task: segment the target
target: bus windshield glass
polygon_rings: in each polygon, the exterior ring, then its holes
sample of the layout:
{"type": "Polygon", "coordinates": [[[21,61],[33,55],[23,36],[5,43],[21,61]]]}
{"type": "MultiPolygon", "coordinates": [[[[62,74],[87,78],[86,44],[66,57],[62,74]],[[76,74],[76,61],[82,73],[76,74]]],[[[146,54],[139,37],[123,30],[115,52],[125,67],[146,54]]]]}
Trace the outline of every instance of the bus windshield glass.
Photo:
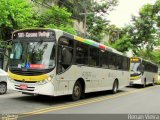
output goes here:
{"type": "Polygon", "coordinates": [[[134,60],[136,59],[131,59],[131,75],[140,75],[141,73],[141,67],[140,69],[141,65],[140,59],[134,60]]]}
{"type": "Polygon", "coordinates": [[[49,69],[54,67],[55,65],[55,43],[53,42],[45,42],[41,40],[41,41],[32,42],[28,42],[24,41],[13,42],[12,49],[12,53],[10,54],[10,58],[12,62],[10,63],[10,67],[13,68],[18,68],[35,69],[49,69]]]}

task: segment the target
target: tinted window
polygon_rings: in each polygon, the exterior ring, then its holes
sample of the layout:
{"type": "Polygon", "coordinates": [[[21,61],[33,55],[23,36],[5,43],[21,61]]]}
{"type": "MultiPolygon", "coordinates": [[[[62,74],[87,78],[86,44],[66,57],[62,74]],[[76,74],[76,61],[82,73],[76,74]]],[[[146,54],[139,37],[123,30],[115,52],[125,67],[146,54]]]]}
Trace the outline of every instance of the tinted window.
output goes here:
{"type": "Polygon", "coordinates": [[[128,70],[129,68],[129,63],[128,65],[129,61],[128,63],[129,59],[126,57],[123,58],[122,66],[123,70],[128,70]]]}
{"type": "Polygon", "coordinates": [[[78,42],[76,44],[76,62],[75,60],[76,64],[83,64],[88,65],[88,46],[85,44],[78,42]]]}
{"type": "Polygon", "coordinates": [[[99,66],[99,49],[92,47],[90,47],[90,51],[89,54],[90,52],[89,59],[89,65],[94,66],[99,66]]]}
{"type": "Polygon", "coordinates": [[[102,66],[104,68],[109,68],[108,65],[108,52],[106,51],[101,50],[100,53],[100,66],[102,66]]]}
{"type": "Polygon", "coordinates": [[[108,56],[108,64],[110,69],[117,69],[116,62],[116,54],[112,53],[109,53],[108,56]]]}
{"type": "Polygon", "coordinates": [[[116,63],[117,69],[123,69],[122,64],[123,57],[118,55],[117,55],[116,59],[116,63]]]}

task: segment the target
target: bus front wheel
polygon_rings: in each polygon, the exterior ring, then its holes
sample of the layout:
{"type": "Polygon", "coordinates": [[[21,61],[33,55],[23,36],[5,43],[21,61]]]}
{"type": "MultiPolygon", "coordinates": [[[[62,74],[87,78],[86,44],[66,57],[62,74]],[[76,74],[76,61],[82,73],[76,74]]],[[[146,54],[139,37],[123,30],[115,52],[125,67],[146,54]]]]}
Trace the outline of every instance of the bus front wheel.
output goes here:
{"type": "Polygon", "coordinates": [[[118,81],[116,79],[113,84],[112,92],[113,94],[117,93],[118,89],[118,81]]]}
{"type": "Polygon", "coordinates": [[[143,88],[147,87],[146,86],[146,78],[144,81],[143,88]]]}
{"type": "Polygon", "coordinates": [[[74,86],[73,89],[72,96],[72,100],[75,101],[79,100],[81,98],[82,92],[82,87],[80,82],[78,81],[77,81],[74,86]]]}

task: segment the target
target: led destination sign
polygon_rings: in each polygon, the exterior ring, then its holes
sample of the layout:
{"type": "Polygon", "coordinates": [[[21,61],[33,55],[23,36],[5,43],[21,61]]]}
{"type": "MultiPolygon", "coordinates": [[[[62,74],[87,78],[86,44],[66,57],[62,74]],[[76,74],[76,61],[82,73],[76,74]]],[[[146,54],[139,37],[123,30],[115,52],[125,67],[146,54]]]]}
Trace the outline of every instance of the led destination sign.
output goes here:
{"type": "Polygon", "coordinates": [[[54,32],[48,31],[20,31],[13,34],[13,36],[14,40],[16,38],[37,38],[41,37],[46,38],[54,38],[54,32]]]}
{"type": "Polygon", "coordinates": [[[140,59],[138,58],[131,58],[131,62],[140,62],[140,59]]]}

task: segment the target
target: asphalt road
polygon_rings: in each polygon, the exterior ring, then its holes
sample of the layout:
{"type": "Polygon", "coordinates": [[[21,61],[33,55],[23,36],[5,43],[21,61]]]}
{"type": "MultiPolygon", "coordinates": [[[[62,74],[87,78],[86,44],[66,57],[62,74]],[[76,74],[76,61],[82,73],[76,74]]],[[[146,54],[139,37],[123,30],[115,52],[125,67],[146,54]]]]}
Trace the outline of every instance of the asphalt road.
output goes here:
{"type": "Polygon", "coordinates": [[[23,94],[12,91],[8,91],[7,94],[3,95],[0,96],[0,114],[23,114],[22,117],[30,116],[34,114],[137,114],[135,113],[142,114],[148,114],[146,113],[155,114],[160,114],[160,85],[155,85],[157,86],[149,86],[145,88],[142,88],[138,86],[134,87],[126,87],[121,90],[116,94],[111,94],[111,91],[107,91],[88,94],[87,94],[85,99],[75,102],[70,101],[70,97],[68,96],[59,97],[37,96],[21,95],[23,94]]]}

